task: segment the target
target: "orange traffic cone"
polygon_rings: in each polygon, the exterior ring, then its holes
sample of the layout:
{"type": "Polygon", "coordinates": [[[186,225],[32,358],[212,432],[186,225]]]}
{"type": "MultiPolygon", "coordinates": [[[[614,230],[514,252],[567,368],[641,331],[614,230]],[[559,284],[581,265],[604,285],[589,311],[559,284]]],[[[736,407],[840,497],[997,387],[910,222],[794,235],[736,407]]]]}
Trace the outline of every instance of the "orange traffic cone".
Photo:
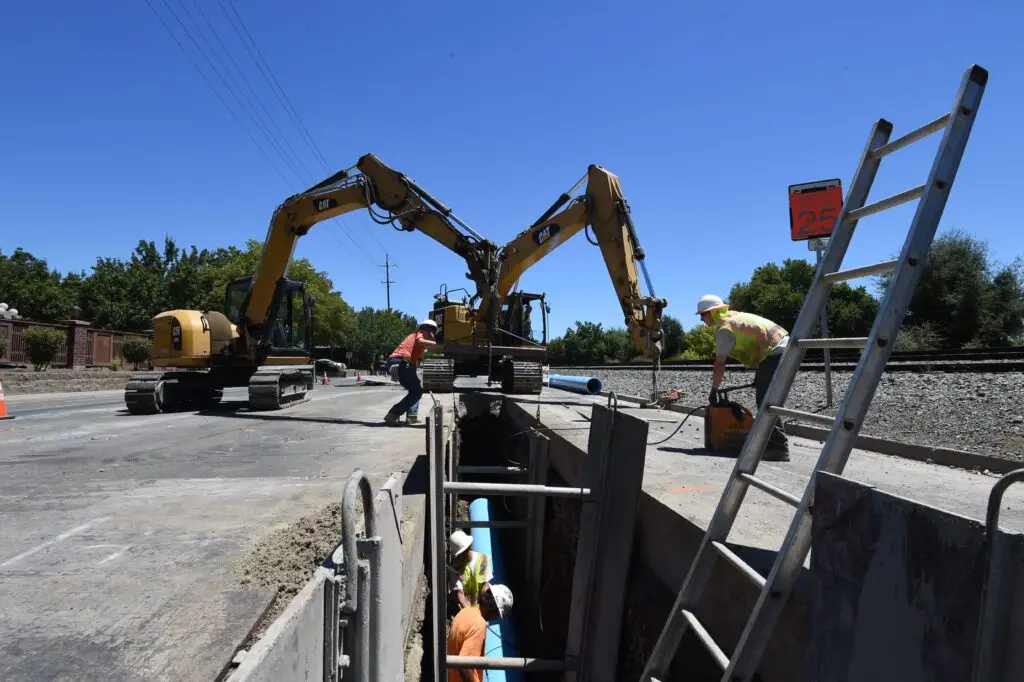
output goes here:
{"type": "Polygon", "coordinates": [[[326,371],[325,371],[322,378],[322,385],[328,385],[330,384],[326,371]]]}
{"type": "Polygon", "coordinates": [[[0,382],[0,420],[12,419],[15,417],[12,415],[8,415],[2,384],[0,382]]]}

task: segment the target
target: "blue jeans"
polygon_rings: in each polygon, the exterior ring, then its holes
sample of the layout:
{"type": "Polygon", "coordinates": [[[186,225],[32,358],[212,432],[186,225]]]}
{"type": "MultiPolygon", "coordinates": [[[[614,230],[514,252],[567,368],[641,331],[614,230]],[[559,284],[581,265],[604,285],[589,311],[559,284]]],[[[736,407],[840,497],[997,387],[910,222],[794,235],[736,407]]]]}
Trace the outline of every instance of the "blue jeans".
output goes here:
{"type": "Polygon", "coordinates": [[[405,412],[407,416],[417,416],[419,404],[423,392],[421,383],[415,367],[399,359],[391,358],[388,362],[389,370],[392,365],[401,363],[398,370],[398,377],[400,385],[407,390],[407,394],[391,408],[391,413],[398,414],[405,412]]]}

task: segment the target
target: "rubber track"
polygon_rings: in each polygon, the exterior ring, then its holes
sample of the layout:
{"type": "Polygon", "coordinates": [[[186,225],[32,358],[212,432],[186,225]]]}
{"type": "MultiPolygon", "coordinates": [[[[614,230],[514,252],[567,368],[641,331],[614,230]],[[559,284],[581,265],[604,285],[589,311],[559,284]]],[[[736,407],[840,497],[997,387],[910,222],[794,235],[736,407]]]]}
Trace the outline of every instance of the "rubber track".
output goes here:
{"type": "Polygon", "coordinates": [[[307,371],[286,371],[259,371],[251,376],[248,387],[249,408],[255,410],[278,410],[294,406],[312,400],[312,374],[307,371]],[[287,388],[301,385],[305,389],[302,394],[297,396],[287,388]]]}
{"type": "Polygon", "coordinates": [[[156,391],[163,374],[132,375],[126,385],[124,397],[127,409],[132,414],[157,414],[162,411],[156,400],[156,391]]]}
{"type": "Polygon", "coordinates": [[[454,360],[441,358],[423,359],[420,364],[423,374],[423,390],[441,393],[449,393],[454,391],[454,382],[455,378],[454,367],[454,360]]]}
{"type": "Polygon", "coordinates": [[[513,378],[511,390],[505,392],[520,395],[540,395],[543,383],[543,372],[541,363],[529,362],[513,362],[513,378]]]}

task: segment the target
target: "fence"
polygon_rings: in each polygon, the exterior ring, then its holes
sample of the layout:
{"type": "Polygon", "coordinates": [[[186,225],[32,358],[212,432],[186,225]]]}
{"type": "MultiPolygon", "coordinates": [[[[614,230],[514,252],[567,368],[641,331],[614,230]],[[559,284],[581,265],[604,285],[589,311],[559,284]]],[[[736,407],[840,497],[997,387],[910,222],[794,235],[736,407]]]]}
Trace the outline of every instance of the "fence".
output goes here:
{"type": "Polygon", "coordinates": [[[7,350],[0,354],[0,361],[15,364],[29,364],[24,332],[33,327],[50,329],[59,333],[62,339],[51,366],[55,368],[66,368],[107,367],[117,358],[124,367],[127,363],[123,355],[123,345],[127,340],[135,338],[149,340],[149,336],[145,334],[89,328],[89,323],[77,320],[54,324],[15,320],[0,322],[0,336],[7,339],[7,350]]]}

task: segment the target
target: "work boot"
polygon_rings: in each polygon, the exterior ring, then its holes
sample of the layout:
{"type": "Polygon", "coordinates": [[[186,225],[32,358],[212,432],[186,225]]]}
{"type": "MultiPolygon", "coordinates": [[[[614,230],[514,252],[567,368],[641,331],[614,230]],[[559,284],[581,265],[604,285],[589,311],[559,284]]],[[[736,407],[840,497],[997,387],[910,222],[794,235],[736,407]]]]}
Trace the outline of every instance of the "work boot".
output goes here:
{"type": "Polygon", "coordinates": [[[420,422],[418,415],[412,414],[407,414],[406,421],[408,425],[414,425],[420,422]]]}
{"type": "Polygon", "coordinates": [[[790,461],[789,447],[787,440],[779,443],[774,443],[770,442],[766,448],[762,459],[765,461],[774,461],[783,462],[790,461]]]}
{"type": "Polygon", "coordinates": [[[392,426],[396,426],[400,424],[400,417],[396,412],[390,411],[385,415],[384,420],[388,425],[392,426]]]}

